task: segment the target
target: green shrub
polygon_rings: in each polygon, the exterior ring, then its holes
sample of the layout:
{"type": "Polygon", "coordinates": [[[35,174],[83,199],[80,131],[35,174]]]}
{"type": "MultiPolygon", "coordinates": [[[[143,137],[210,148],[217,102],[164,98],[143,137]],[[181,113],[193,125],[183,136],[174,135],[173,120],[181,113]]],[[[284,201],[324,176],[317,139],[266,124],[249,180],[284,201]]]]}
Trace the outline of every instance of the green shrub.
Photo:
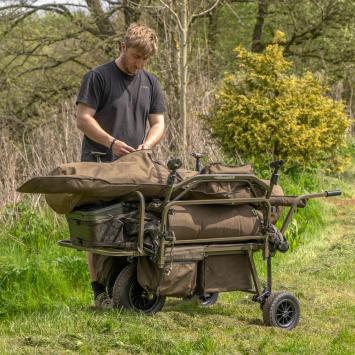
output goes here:
{"type": "Polygon", "coordinates": [[[334,101],[327,95],[328,91],[326,85],[317,79],[312,73],[308,72],[301,76],[297,76],[291,73],[292,63],[283,58],[283,49],[276,44],[267,47],[264,53],[260,54],[250,52],[240,47],[235,49],[238,56],[238,65],[235,73],[226,74],[216,97],[215,105],[206,119],[207,123],[212,133],[220,142],[225,152],[231,157],[235,156],[236,152],[244,158],[261,167],[275,159],[286,159],[288,169],[302,166],[313,167],[324,167],[331,171],[342,171],[349,161],[349,157],[345,150],[345,137],[350,122],[345,112],[343,103],[334,101]]]}

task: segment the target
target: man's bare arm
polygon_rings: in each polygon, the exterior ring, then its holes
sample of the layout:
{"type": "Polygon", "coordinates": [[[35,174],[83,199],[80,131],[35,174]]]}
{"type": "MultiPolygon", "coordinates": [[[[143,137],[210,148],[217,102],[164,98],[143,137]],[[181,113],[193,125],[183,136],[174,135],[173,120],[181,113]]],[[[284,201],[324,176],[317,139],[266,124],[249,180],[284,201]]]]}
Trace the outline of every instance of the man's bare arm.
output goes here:
{"type": "MultiPolygon", "coordinates": [[[[109,148],[115,138],[102,129],[98,123],[94,118],[95,110],[86,105],[82,103],[79,103],[76,108],[76,117],[77,127],[88,137],[94,141],[104,146],[109,148]]],[[[113,153],[117,156],[121,156],[131,152],[135,151],[135,149],[131,147],[124,142],[116,140],[112,147],[113,153]]]]}
{"type": "Polygon", "coordinates": [[[148,119],[149,119],[150,128],[148,132],[147,136],[143,144],[141,144],[138,148],[138,150],[145,149],[150,149],[158,143],[161,139],[163,137],[165,125],[164,124],[164,115],[162,114],[150,114],[148,119]]]}

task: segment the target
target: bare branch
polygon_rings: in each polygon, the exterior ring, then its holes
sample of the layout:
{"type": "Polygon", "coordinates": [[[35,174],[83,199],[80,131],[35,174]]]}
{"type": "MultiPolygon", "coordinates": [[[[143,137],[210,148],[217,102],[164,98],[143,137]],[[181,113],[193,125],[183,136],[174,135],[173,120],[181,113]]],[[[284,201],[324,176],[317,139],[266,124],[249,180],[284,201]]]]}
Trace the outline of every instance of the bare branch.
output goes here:
{"type": "Polygon", "coordinates": [[[221,0],[216,0],[214,4],[209,8],[197,14],[193,14],[190,19],[189,23],[189,27],[191,23],[195,18],[203,16],[206,14],[207,14],[213,10],[213,9],[217,7],[220,1],[221,0]]]}
{"type": "Polygon", "coordinates": [[[163,0],[159,0],[162,5],[172,14],[175,19],[176,22],[178,26],[180,31],[184,31],[184,30],[179,17],[177,13],[173,10],[173,8],[166,4],[163,0]]]}
{"type": "Polygon", "coordinates": [[[72,56],[68,58],[62,59],[64,60],[59,60],[49,56],[50,55],[40,55],[41,57],[45,57],[53,61],[53,64],[48,64],[43,66],[33,67],[26,70],[18,74],[17,77],[20,77],[25,75],[31,73],[39,71],[45,71],[47,70],[56,68],[60,66],[69,62],[72,62],[88,69],[90,69],[90,67],[89,67],[78,59],[79,55],[72,56]]]}
{"type": "MultiPolygon", "coordinates": [[[[40,11],[46,11],[55,12],[62,15],[67,15],[71,17],[72,15],[70,11],[66,6],[75,6],[71,4],[61,4],[51,3],[39,5],[34,5],[24,4],[21,2],[18,4],[11,5],[0,7],[0,11],[2,11],[12,9],[30,9],[35,11],[33,12],[40,11]]],[[[85,6],[81,5],[79,6],[82,7],[86,8],[85,6]]]]}
{"type": "MultiPolygon", "coordinates": [[[[26,51],[21,51],[12,53],[8,53],[8,55],[12,56],[11,60],[0,69],[0,75],[6,74],[7,76],[13,72],[18,72],[22,69],[29,59],[35,57],[40,58],[40,57],[48,59],[53,60],[53,58],[47,55],[43,54],[38,54],[37,52],[42,49],[46,46],[50,46],[67,40],[72,39],[78,38],[80,34],[81,34],[85,31],[83,30],[72,33],[69,33],[64,36],[59,38],[43,37],[38,37],[30,39],[26,39],[26,41],[31,42],[37,43],[34,47],[26,51]],[[23,57],[22,61],[16,65],[11,65],[21,57],[23,57]]],[[[90,67],[87,65],[83,63],[80,65],[90,70],[90,67]]],[[[79,56],[78,52],[77,55],[78,57],[83,54],[82,52],[79,56]]]]}
{"type": "Polygon", "coordinates": [[[224,5],[226,5],[229,9],[232,14],[236,17],[239,22],[243,24],[243,21],[241,21],[241,17],[240,17],[229,3],[229,1],[223,0],[222,0],[224,5]]]}
{"type": "Polygon", "coordinates": [[[3,30],[2,36],[4,37],[8,35],[14,28],[28,17],[39,11],[53,12],[63,16],[66,16],[72,19],[73,16],[69,9],[63,4],[59,4],[51,3],[40,5],[34,5],[22,1],[18,3],[11,5],[0,7],[0,12],[4,11],[5,15],[2,17],[11,21],[11,27],[4,31],[3,30]],[[6,10],[12,10],[20,10],[14,13],[6,14],[6,10]]]}

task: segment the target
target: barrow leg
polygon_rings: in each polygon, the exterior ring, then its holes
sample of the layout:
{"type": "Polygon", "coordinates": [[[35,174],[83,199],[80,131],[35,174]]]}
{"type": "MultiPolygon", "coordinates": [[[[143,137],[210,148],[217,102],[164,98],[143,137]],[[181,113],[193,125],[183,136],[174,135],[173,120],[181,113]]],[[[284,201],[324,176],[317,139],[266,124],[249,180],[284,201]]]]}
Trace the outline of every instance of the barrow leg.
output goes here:
{"type": "Polygon", "coordinates": [[[259,280],[256,269],[253,257],[252,251],[250,249],[248,252],[248,259],[251,272],[255,290],[257,298],[258,297],[261,295],[261,289],[259,280]]]}

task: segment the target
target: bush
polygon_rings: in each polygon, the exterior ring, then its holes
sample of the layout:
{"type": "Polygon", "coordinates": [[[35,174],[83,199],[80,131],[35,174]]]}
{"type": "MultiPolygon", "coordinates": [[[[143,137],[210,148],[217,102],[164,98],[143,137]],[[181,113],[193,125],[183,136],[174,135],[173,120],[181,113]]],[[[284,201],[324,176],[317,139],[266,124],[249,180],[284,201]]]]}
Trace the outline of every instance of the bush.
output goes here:
{"type": "Polygon", "coordinates": [[[238,67],[235,73],[226,74],[216,97],[215,106],[206,118],[207,123],[213,134],[220,142],[224,151],[233,158],[237,153],[243,158],[253,162],[261,167],[271,160],[280,159],[286,160],[288,168],[295,168],[305,165],[309,167],[325,167],[331,171],[342,171],[347,164],[349,159],[345,151],[345,140],[350,121],[345,112],[343,103],[335,101],[327,96],[328,89],[325,84],[315,78],[309,71],[300,77],[290,73],[292,64],[284,58],[282,48],[275,44],[267,47],[264,53],[260,54],[250,52],[240,47],[235,49],[238,56],[238,67]]]}

